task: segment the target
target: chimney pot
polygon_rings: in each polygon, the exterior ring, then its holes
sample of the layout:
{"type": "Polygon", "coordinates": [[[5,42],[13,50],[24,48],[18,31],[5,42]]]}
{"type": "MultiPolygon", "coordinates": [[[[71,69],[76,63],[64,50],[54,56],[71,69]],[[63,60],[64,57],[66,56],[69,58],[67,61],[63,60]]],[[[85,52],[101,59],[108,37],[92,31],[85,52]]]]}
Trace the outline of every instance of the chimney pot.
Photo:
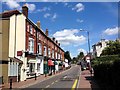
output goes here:
{"type": "Polygon", "coordinates": [[[55,38],[53,36],[52,40],[55,41],[55,38]]]}
{"type": "Polygon", "coordinates": [[[56,41],[56,45],[58,43],[57,39],[56,41]]]}
{"type": "Polygon", "coordinates": [[[60,46],[60,43],[57,44],[60,46]]]}

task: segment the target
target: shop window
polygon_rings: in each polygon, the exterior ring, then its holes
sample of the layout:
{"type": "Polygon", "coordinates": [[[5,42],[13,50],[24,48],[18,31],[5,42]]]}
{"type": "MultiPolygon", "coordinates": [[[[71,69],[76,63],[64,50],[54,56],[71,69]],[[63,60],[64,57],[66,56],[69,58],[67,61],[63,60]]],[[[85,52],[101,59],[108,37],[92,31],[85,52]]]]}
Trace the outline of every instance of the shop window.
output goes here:
{"type": "Polygon", "coordinates": [[[35,72],[35,63],[30,63],[30,68],[29,66],[30,70],[30,73],[35,72]]]}
{"type": "Polygon", "coordinates": [[[40,63],[37,63],[37,70],[39,73],[40,69],[40,63]]]}

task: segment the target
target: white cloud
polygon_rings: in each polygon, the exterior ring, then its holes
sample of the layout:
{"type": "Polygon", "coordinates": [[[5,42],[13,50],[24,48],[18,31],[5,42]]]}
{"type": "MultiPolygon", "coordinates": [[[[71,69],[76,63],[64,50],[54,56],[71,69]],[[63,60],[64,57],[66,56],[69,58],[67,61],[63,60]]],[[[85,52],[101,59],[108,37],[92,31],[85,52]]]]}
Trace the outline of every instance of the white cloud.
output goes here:
{"type": "Polygon", "coordinates": [[[65,2],[64,5],[65,6],[67,6],[69,4],[65,2]]]}
{"type": "Polygon", "coordinates": [[[7,2],[6,0],[6,4],[10,9],[19,8],[20,6],[20,5],[17,1],[13,0],[8,0],[7,2]]]}
{"type": "Polygon", "coordinates": [[[80,23],[84,22],[82,21],[84,20],[77,19],[76,21],[80,23]]]}
{"type": "Polygon", "coordinates": [[[45,15],[44,13],[44,18],[47,18],[52,15],[50,13],[46,13],[45,15]]]}
{"type": "Polygon", "coordinates": [[[51,19],[52,19],[53,22],[57,17],[57,15],[58,14],[54,13],[51,19]]]}
{"type": "Polygon", "coordinates": [[[51,7],[44,7],[43,8],[36,10],[39,12],[43,12],[52,10],[49,8],[51,7]]]}
{"type": "Polygon", "coordinates": [[[78,45],[80,45],[85,43],[86,42],[86,38],[82,35],[80,36],[74,35],[76,34],[80,31],[77,29],[63,29],[65,30],[58,31],[54,34],[52,35],[63,45],[75,45],[73,46],[78,45]]]}
{"type": "Polygon", "coordinates": [[[115,28],[107,28],[104,32],[103,30],[103,34],[110,35],[114,35],[118,34],[118,27],[113,27],[115,28]]]}
{"type": "Polygon", "coordinates": [[[76,10],[76,12],[80,12],[80,11],[84,10],[84,5],[82,3],[78,3],[78,5],[77,3],[73,9],[72,7],[72,10],[76,10]]]}
{"type": "Polygon", "coordinates": [[[28,7],[30,11],[34,11],[36,8],[35,4],[30,4],[26,3],[26,4],[28,7]]]}
{"type": "Polygon", "coordinates": [[[81,48],[77,50],[79,55],[80,52],[83,52],[85,56],[86,54],[87,56],[87,51],[84,49],[81,48]]]}

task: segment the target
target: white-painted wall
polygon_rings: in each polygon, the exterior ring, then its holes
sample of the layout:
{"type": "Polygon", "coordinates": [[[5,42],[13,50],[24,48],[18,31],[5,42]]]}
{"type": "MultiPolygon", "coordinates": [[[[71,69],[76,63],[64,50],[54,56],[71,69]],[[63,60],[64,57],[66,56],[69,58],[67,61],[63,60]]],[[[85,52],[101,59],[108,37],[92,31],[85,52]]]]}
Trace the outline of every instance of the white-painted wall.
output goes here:
{"type": "Polygon", "coordinates": [[[14,15],[10,17],[10,22],[9,35],[9,57],[14,57],[14,51],[15,37],[15,20],[16,16],[14,15]]]}
{"type": "MultiPolygon", "coordinates": [[[[22,70],[25,69],[26,69],[27,59],[26,57],[25,59],[25,53],[22,54],[24,55],[22,56],[17,56],[17,51],[19,51],[24,50],[22,51],[25,52],[25,43],[26,41],[25,42],[26,38],[26,17],[22,14],[19,15],[14,15],[10,17],[10,26],[9,30],[10,28],[9,32],[10,30],[9,37],[9,57],[16,57],[21,60],[23,61],[23,63],[21,69],[21,73],[20,78],[21,76],[20,80],[22,81],[26,80],[26,71],[22,70]]],[[[18,72],[18,65],[17,67],[17,71],[13,71],[15,72],[18,72]]],[[[14,69],[10,69],[10,66],[9,68],[10,70],[14,70],[14,69]]],[[[15,66],[13,67],[15,68],[15,66]]]]}
{"type": "Polygon", "coordinates": [[[44,74],[44,58],[41,58],[40,70],[40,74],[44,74]]]}
{"type": "MultiPolygon", "coordinates": [[[[102,44],[102,46],[101,45],[95,45],[95,47],[94,48],[96,48],[95,51],[93,51],[94,57],[95,57],[95,53],[97,53],[97,55],[96,55],[97,57],[100,57],[101,54],[103,50],[107,46],[107,44],[105,40],[102,40],[100,42],[102,44]]],[[[94,50],[94,49],[93,50],[94,50]]]]}
{"type": "Polygon", "coordinates": [[[22,56],[17,56],[17,51],[22,51],[23,50],[24,53],[25,51],[26,43],[26,17],[22,14],[18,15],[17,16],[16,29],[16,57],[23,61],[23,63],[21,69],[21,73],[20,78],[21,76],[20,80],[22,81],[26,80],[26,71],[23,70],[27,68],[27,58],[25,57],[25,53],[22,54],[24,55],[22,56]]]}

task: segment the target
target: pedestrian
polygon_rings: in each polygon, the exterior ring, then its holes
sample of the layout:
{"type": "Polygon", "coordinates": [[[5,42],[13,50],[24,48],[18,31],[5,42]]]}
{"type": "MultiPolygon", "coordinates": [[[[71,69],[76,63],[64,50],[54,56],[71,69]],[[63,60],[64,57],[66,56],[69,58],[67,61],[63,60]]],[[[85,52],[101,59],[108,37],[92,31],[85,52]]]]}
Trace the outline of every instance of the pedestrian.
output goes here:
{"type": "Polygon", "coordinates": [[[89,70],[91,71],[90,72],[90,73],[92,77],[93,70],[91,66],[89,70]]]}

